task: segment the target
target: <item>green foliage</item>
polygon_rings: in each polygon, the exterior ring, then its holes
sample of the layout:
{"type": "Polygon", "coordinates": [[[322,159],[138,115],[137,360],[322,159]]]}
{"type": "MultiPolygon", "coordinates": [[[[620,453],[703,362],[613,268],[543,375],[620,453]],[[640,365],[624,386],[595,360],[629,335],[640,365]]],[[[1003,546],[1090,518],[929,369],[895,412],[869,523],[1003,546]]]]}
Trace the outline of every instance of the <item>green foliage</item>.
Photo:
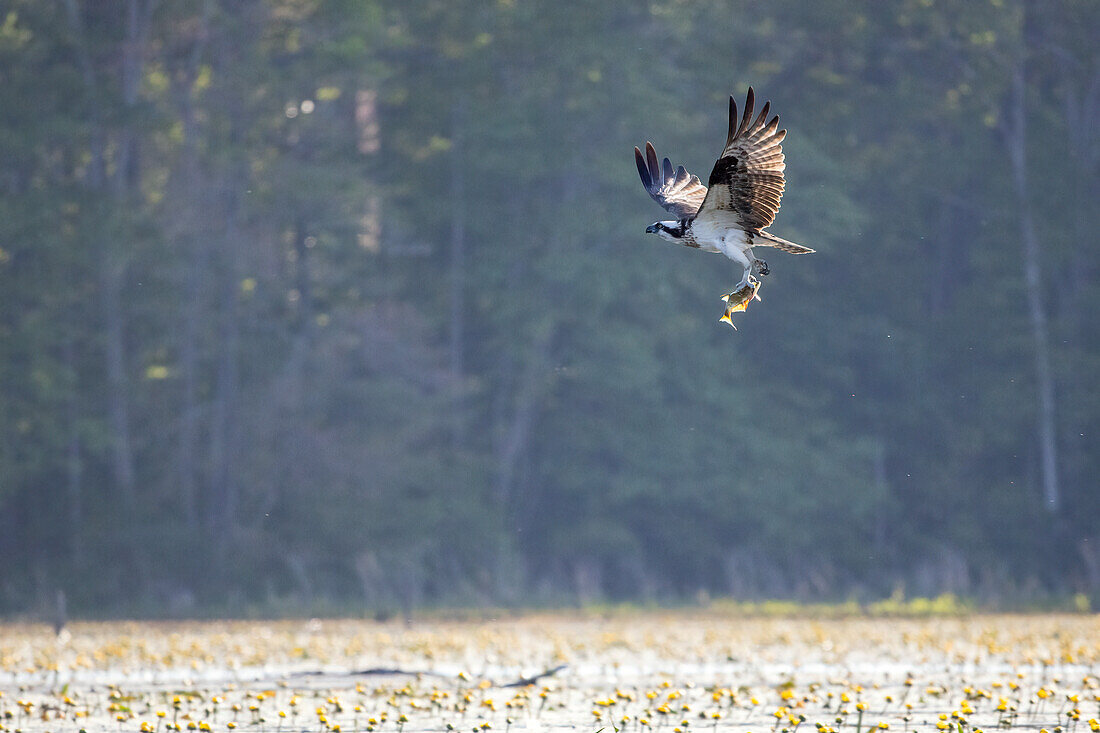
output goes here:
{"type": "Polygon", "coordinates": [[[384,613],[423,604],[525,604],[722,596],[858,603],[908,590],[870,607],[877,613],[958,612],[960,595],[989,601],[1098,592],[1100,497],[1091,489],[1099,455],[1096,251],[1097,121],[1087,96],[1094,87],[1096,11],[1088,2],[1048,8],[1025,2],[605,2],[579,10],[542,0],[489,4],[263,0],[114,4],[14,1],[0,18],[0,565],[0,611],[42,608],[63,587],[77,610],[101,613],[313,608],[351,601],[384,613]],[[775,232],[818,249],[810,258],[767,253],[773,273],[734,333],[716,323],[734,268],[723,258],[665,245],[642,233],[660,214],[638,186],[629,150],[646,140],[705,179],[725,129],[725,98],[752,83],[784,118],[789,186],[775,232]],[[1029,173],[1041,218],[1064,503],[1056,515],[1041,510],[1033,358],[1023,288],[1017,207],[1002,134],[1010,61],[1027,55],[1029,173]]]}

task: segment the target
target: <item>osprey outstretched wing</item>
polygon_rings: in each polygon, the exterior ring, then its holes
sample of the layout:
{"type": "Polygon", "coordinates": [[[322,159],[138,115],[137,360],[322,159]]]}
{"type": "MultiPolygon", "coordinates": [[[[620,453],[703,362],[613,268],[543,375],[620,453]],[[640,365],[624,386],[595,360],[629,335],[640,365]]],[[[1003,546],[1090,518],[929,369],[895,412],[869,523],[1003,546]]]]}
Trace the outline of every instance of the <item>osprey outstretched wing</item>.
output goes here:
{"type": "Polygon", "coordinates": [[[731,95],[729,102],[729,130],[726,144],[709,177],[707,195],[696,216],[722,217],[728,212],[735,214],[739,225],[747,230],[758,231],[770,225],[776,216],[785,187],[785,160],[781,144],[786,135],[786,130],[778,130],[779,117],[775,116],[769,121],[770,102],[766,102],[756,120],[752,122],[754,107],[754,90],[750,87],[741,121],[737,124],[737,103],[731,95]]]}
{"type": "Polygon", "coordinates": [[[750,86],[742,116],[738,119],[736,100],[731,96],[729,102],[729,124],[726,144],[711,173],[706,187],[681,165],[674,169],[667,157],[660,166],[653,145],[647,142],[645,155],[635,146],[635,160],[644,186],[654,199],[678,218],[674,221],[659,221],[649,226],[646,231],[687,246],[725,254],[745,267],[743,278],[733,292],[725,296],[727,310],[722,320],[732,324],[730,313],[744,309],[757,292],[760,285],[752,273],[753,267],[761,275],[768,275],[767,263],[752,256],[752,246],[769,246],[794,254],[813,253],[812,249],[782,239],[763,230],[775,220],[785,187],[785,160],[781,145],[787,130],[780,130],[778,115],[768,119],[771,104],[767,101],[754,121],[755,94],[750,86]]]}
{"type": "Polygon", "coordinates": [[[670,160],[666,157],[663,161],[663,166],[659,166],[656,153],[651,143],[647,142],[645,159],[639,149],[635,147],[636,164],[644,186],[654,200],[680,220],[690,219],[694,217],[707,194],[707,188],[696,175],[691,174],[681,165],[674,170],[670,160]]]}

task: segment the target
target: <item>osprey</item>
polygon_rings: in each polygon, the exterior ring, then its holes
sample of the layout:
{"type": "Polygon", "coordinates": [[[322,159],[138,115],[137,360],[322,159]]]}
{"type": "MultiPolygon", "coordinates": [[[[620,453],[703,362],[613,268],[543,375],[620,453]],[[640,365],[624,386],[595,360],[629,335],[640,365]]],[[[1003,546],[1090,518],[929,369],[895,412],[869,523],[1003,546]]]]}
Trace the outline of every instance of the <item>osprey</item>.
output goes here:
{"type": "Polygon", "coordinates": [[[654,200],[675,216],[674,220],[654,222],[645,230],[664,239],[708,252],[720,252],[744,267],[743,278],[730,294],[722,296],[728,307],[721,320],[733,326],[731,313],[745,310],[749,301],[758,296],[759,282],[753,274],[768,275],[767,262],[754,257],[753,246],[765,246],[796,254],[814,253],[813,249],[779,238],[764,230],[775,218],[785,186],[784,172],[785,166],[781,144],[787,131],[778,129],[778,115],[769,120],[770,102],[766,102],[754,122],[754,91],[750,86],[743,114],[738,123],[737,104],[731,95],[729,102],[729,126],[726,144],[710,175],[707,187],[681,165],[674,169],[667,156],[660,165],[652,143],[646,142],[645,156],[638,147],[634,148],[637,167],[644,186],[654,200]]]}

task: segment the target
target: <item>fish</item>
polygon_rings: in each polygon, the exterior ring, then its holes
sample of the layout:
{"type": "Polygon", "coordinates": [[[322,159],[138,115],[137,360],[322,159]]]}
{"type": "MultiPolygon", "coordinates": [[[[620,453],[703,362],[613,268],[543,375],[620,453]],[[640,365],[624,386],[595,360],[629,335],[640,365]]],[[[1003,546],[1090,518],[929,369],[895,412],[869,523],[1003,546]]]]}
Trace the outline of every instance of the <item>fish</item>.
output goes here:
{"type": "Polygon", "coordinates": [[[720,322],[726,322],[737,331],[731,317],[733,313],[746,311],[748,305],[753,299],[762,300],[759,296],[760,281],[755,278],[750,278],[749,282],[739,289],[725,295],[721,298],[727,305],[724,315],[720,318],[720,322]]]}

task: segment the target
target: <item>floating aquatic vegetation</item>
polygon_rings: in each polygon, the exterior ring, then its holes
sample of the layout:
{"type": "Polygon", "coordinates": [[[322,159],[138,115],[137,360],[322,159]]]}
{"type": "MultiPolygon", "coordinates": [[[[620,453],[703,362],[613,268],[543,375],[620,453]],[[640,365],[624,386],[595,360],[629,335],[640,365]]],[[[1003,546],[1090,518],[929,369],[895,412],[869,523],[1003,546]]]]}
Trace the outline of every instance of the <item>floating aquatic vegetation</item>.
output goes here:
{"type": "Polygon", "coordinates": [[[694,730],[805,733],[925,732],[978,733],[1000,729],[1073,733],[1100,732],[1100,617],[1083,615],[1005,616],[911,619],[785,619],[696,614],[643,614],[613,619],[545,615],[485,623],[421,622],[408,626],[360,621],[72,624],[60,638],[43,626],[0,626],[0,731],[363,731],[389,733],[577,730],[628,733],[690,733],[694,730]]]}

